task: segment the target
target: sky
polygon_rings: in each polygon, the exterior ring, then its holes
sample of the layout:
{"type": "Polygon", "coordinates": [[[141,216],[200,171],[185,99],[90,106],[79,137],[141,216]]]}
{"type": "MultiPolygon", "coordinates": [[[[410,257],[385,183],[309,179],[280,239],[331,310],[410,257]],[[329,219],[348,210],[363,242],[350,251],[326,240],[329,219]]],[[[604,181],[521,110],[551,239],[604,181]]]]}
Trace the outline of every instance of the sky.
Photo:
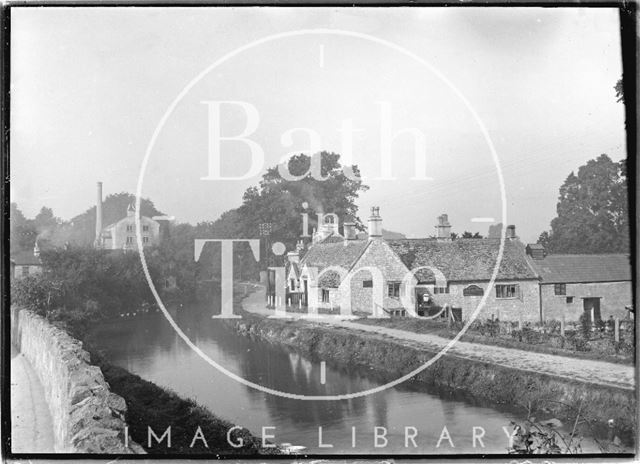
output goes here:
{"type": "Polygon", "coordinates": [[[559,188],[570,172],[604,152],[616,161],[626,157],[623,104],[617,103],[613,88],[622,73],[618,15],[615,9],[595,8],[144,8],[12,8],[11,27],[11,199],[31,218],[45,205],[66,220],[94,205],[96,181],[103,181],[105,195],[124,191],[134,193],[153,134],[157,133],[144,170],[142,195],[151,199],[160,210],[182,222],[214,220],[227,210],[239,206],[246,187],[257,185],[263,172],[293,153],[323,149],[351,155],[370,189],[359,197],[360,218],[366,221],[370,207],[379,205],[384,228],[418,238],[433,235],[437,216],[447,212],[454,231],[487,232],[490,222],[475,222],[473,218],[492,218],[499,223],[502,209],[498,168],[504,177],[507,218],[524,242],[534,242],[554,217],[559,188]],[[244,140],[216,140],[217,130],[222,138],[246,135],[244,140]],[[263,38],[289,32],[293,33],[244,47],[263,38]],[[485,127],[498,159],[493,154],[481,127],[485,127]],[[232,57],[212,68],[213,63],[235,51],[232,57]],[[389,159],[390,172],[382,168],[389,159]]]}

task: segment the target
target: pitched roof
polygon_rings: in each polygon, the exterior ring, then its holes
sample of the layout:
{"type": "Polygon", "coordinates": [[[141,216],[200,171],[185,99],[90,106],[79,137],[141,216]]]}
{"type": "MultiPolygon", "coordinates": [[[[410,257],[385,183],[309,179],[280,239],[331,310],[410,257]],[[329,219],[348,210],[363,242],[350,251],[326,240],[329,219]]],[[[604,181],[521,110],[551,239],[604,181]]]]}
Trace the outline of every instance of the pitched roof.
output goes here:
{"type": "Polygon", "coordinates": [[[571,255],[564,254],[560,255],[547,255],[544,259],[532,260],[533,265],[538,271],[542,279],[542,283],[563,283],[598,282],[631,281],[631,267],[629,255],[623,254],[581,254],[571,255]]]}
{"type": "MultiPolygon", "coordinates": [[[[422,266],[430,266],[439,269],[448,281],[490,281],[498,256],[500,239],[459,239],[443,241],[431,239],[414,239],[392,240],[388,243],[410,270],[422,266]]],[[[506,240],[502,259],[497,276],[501,280],[514,280],[537,279],[538,275],[527,259],[523,243],[516,240],[506,240]]],[[[422,270],[415,273],[420,282],[434,282],[434,274],[428,270],[422,270]]]]}
{"type": "MultiPolygon", "coordinates": [[[[339,241],[326,241],[319,243],[313,244],[301,260],[300,266],[315,267],[318,273],[330,266],[339,266],[348,271],[356,262],[369,245],[370,240],[350,240],[346,241],[343,239],[339,241]]],[[[336,273],[330,271],[323,275],[319,283],[323,286],[337,287],[340,281],[336,273]]]]}
{"type": "Polygon", "coordinates": [[[300,278],[300,271],[298,263],[294,262],[287,262],[286,266],[287,274],[286,272],[287,276],[292,268],[296,278],[300,278]]]}
{"type": "Polygon", "coordinates": [[[11,261],[12,259],[17,266],[23,265],[42,265],[40,259],[34,255],[32,251],[21,251],[11,255],[11,261]]]}

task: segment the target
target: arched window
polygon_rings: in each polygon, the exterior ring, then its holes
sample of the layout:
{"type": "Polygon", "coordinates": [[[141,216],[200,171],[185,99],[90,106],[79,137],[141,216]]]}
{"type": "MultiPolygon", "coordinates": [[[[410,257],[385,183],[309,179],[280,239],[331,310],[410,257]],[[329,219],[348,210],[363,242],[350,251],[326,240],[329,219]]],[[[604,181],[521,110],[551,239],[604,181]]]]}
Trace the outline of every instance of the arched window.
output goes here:
{"type": "Polygon", "coordinates": [[[482,288],[476,285],[471,285],[463,289],[463,296],[483,296],[484,292],[482,288]]]}

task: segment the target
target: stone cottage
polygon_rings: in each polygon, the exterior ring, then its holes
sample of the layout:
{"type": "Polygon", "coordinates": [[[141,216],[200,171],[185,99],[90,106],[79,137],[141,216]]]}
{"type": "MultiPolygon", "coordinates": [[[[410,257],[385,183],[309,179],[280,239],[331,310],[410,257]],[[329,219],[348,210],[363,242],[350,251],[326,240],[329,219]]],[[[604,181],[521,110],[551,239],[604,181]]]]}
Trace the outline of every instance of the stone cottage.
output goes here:
{"type": "Polygon", "coordinates": [[[11,255],[10,262],[11,278],[20,279],[28,276],[37,274],[42,272],[42,263],[39,256],[40,255],[40,251],[37,241],[34,246],[33,252],[25,251],[21,251],[11,255]]]}
{"type": "Polygon", "coordinates": [[[525,247],[517,238],[514,225],[508,227],[502,260],[498,269],[493,288],[489,291],[489,284],[497,262],[501,239],[451,239],[450,228],[445,214],[439,218],[436,238],[393,240],[388,244],[396,252],[408,269],[423,268],[416,272],[418,283],[416,290],[416,312],[420,315],[433,315],[446,305],[450,306],[452,316],[457,320],[466,320],[470,318],[487,292],[485,304],[478,317],[505,320],[540,321],[539,305],[538,274],[527,258],[525,247]],[[438,282],[437,273],[444,277],[444,282],[438,282]]]}
{"type": "MultiPolygon", "coordinates": [[[[320,230],[314,235],[313,242],[301,260],[297,263],[297,256],[289,254],[290,263],[287,274],[289,290],[294,290],[287,295],[293,302],[301,300],[301,305],[308,305],[311,312],[320,308],[339,309],[341,314],[365,313],[378,317],[394,315],[406,315],[407,309],[402,303],[401,298],[408,290],[409,286],[404,280],[409,272],[399,257],[382,237],[382,219],[379,213],[379,208],[372,208],[371,216],[368,221],[368,235],[364,240],[357,237],[355,224],[346,222],[343,226],[343,236],[338,233],[337,224],[332,221],[321,226],[320,230]],[[297,286],[295,280],[296,274],[299,280],[297,286]]],[[[412,279],[410,283],[415,284],[418,280],[412,279]]]]}
{"type": "Polygon", "coordinates": [[[569,255],[565,254],[547,255],[542,245],[532,244],[527,246],[527,252],[540,277],[540,312],[542,320],[559,320],[563,318],[567,321],[577,321],[582,314],[587,314],[591,321],[606,320],[610,317],[629,318],[631,314],[627,308],[632,305],[632,278],[630,256],[626,254],[601,254],[593,255],[579,254],[569,255]]]}

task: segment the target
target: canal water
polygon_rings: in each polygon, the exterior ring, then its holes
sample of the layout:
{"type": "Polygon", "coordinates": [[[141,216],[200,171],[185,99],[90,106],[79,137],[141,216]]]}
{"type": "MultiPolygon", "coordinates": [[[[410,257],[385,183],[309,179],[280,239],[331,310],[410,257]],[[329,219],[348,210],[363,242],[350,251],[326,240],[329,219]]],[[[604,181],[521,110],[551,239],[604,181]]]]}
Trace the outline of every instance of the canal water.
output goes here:
{"type": "MultiPolygon", "coordinates": [[[[510,420],[523,421],[523,416],[513,411],[500,411],[440,392],[428,392],[406,384],[364,397],[337,401],[303,401],[274,396],[238,383],[207,364],[178,337],[160,312],[121,319],[104,327],[99,343],[106,351],[111,362],[163,387],[167,387],[182,396],[192,398],[220,417],[247,428],[259,437],[264,426],[266,434],[276,436],[270,441],[303,446],[312,453],[506,453],[508,442],[504,427],[511,432],[510,420]],[[380,439],[376,448],[374,440],[375,427],[385,427],[387,443],[380,439]],[[405,442],[406,427],[415,427],[418,436],[405,442]],[[479,440],[473,448],[473,426],[478,434],[484,433],[481,446],[479,440]],[[445,427],[452,440],[443,438],[438,448],[438,441],[445,427]],[[322,427],[322,443],[333,447],[319,447],[319,427],[322,427]],[[355,448],[352,442],[355,427],[355,448]]],[[[371,389],[385,382],[370,371],[336,366],[326,359],[325,384],[321,382],[321,360],[307,358],[290,349],[239,335],[225,322],[212,319],[208,310],[196,307],[182,309],[175,317],[177,323],[196,345],[214,360],[238,375],[253,382],[281,391],[309,395],[332,395],[371,389]]]]}

